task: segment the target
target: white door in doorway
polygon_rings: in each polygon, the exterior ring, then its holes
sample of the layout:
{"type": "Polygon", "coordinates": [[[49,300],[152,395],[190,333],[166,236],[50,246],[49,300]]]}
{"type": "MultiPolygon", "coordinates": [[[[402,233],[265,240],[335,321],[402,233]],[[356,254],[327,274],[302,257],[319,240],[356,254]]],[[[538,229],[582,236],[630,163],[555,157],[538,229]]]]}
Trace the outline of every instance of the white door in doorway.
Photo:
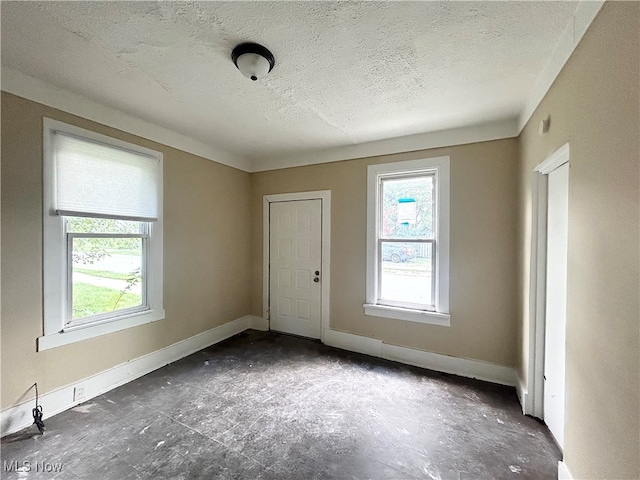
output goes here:
{"type": "Polygon", "coordinates": [[[321,318],[322,246],[321,242],[322,208],[322,200],[309,200],[274,202],[270,203],[269,228],[269,255],[270,259],[269,274],[270,326],[272,330],[314,338],[321,338],[321,318]]]}
{"type": "Polygon", "coordinates": [[[565,393],[565,342],[567,299],[568,226],[568,209],[569,163],[565,163],[548,174],[548,191],[546,289],[545,330],[544,393],[544,420],[561,448],[563,448],[564,433],[565,393]]]}

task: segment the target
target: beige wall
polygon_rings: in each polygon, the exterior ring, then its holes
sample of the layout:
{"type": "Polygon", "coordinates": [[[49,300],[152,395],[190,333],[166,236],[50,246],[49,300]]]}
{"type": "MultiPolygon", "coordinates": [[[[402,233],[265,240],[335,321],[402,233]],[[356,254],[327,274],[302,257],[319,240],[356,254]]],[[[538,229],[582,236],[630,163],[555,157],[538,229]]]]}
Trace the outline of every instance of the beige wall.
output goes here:
{"type": "Polygon", "coordinates": [[[42,394],[243,316],[249,314],[249,174],[149,141],[121,132],[3,92],[2,97],[2,259],[1,365],[2,383],[2,409],[31,397],[20,398],[36,380],[42,394]],[[166,316],[164,320],[42,352],[36,352],[36,340],[43,332],[42,301],[42,119],[49,117],[160,151],[164,154],[164,303],[166,316]]]}
{"type": "Polygon", "coordinates": [[[522,133],[520,139],[521,160],[520,261],[522,266],[520,312],[523,319],[519,337],[521,342],[520,374],[524,379],[528,363],[528,290],[531,208],[531,170],[552,152],[569,141],[570,146],[568,297],[567,309],[565,461],[575,479],[614,478],[640,478],[640,397],[639,222],[640,92],[639,3],[608,2],[603,7],[567,64],[522,133]],[[550,132],[543,136],[538,135],[537,125],[547,114],[551,117],[550,132]]]}
{"type": "Polygon", "coordinates": [[[496,141],[409,153],[258,173],[252,175],[252,242],[251,246],[252,310],[253,315],[262,315],[262,195],[315,190],[331,190],[332,199],[331,220],[331,287],[330,320],[332,329],[380,339],[388,343],[449,355],[486,361],[509,366],[516,365],[516,295],[517,181],[517,143],[515,139],[496,141]],[[450,296],[451,328],[364,316],[363,307],[365,300],[366,240],[366,199],[367,165],[436,156],[449,155],[451,159],[451,215],[450,296]]]}

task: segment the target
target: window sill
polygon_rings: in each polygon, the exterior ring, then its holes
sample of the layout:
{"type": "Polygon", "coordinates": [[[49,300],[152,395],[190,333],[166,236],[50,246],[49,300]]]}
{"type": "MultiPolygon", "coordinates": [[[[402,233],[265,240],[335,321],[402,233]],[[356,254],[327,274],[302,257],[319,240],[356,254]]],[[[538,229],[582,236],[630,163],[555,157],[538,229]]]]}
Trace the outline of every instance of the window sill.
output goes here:
{"type": "Polygon", "coordinates": [[[450,315],[441,313],[386,306],[373,304],[363,304],[365,315],[396,319],[413,322],[433,325],[446,326],[450,326],[450,315]]]}
{"type": "Polygon", "coordinates": [[[165,314],[163,309],[158,310],[149,310],[142,312],[137,312],[115,320],[93,325],[79,326],[69,330],[48,334],[38,338],[38,351],[46,350],[73,343],[118,331],[164,319],[165,314]]]}

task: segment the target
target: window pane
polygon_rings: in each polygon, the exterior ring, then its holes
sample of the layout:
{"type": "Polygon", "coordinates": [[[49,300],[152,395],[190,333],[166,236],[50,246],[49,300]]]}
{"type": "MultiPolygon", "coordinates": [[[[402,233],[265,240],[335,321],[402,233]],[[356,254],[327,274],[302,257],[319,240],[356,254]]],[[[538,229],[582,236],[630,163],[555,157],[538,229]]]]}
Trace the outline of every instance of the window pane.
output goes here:
{"type": "Polygon", "coordinates": [[[137,221],[132,221],[109,219],[78,217],[65,217],[67,224],[67,232],[78,233],[103,233],[126,234],[137,234],[141,233],[141,227],[142,223],[137,221]]]}
{"type": "Polygon", "coordinates": [[[405,303],[413,304],[413,306],[434,306],[433,291],[433,277],[432,273],[433,243],[403,242],[381,242],[380,300],[393,302],[394,304],[405,303]]]}
{"type": "Polygon", "coordinates": [[[433,199],[434,181],[434,175],[425,175],[400,178],[388,178],[382,180],[382,209],[380,223],[382,231],[380,233],[381,238],[411,238],[430,239],[434,238],[434,203],[433,199]]]}
{"type": "Polygon", "coordinates": [[[72,320],[106,313],[143,305],[142,250],[142,238],[72,238],[72,320]]]}

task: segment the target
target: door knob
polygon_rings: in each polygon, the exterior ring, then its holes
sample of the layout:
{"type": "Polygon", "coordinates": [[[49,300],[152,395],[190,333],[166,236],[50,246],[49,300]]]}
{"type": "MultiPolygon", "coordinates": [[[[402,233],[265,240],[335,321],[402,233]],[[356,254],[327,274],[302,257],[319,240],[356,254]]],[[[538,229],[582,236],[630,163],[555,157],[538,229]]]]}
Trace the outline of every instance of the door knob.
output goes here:
{"type": "Polygon", "coordinates": [[[313,281],[317,283],[318,281],[319,283],[319,277],[315,277],[313,281]]]}
{"type": "Polygon", "coordinates": [[[320,274],[320,271],[318,270],[316,270],[315,273],[316,276],[320,274]]]}

